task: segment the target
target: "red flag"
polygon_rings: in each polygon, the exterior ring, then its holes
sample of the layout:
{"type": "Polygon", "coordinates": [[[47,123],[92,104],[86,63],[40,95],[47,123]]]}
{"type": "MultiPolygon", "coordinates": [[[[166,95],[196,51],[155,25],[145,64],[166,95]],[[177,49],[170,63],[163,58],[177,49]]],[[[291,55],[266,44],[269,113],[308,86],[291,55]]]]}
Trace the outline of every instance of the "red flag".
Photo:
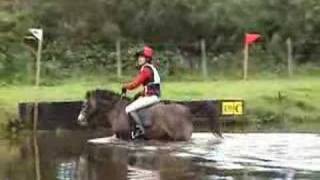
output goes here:
{"type": "Polygon", "coordinates": [[[250,45],[255,43],[261,39],[261,35],[259,34],[253,34],[247,33],[245,36],[245,43],[246,45],[250,45]]]}

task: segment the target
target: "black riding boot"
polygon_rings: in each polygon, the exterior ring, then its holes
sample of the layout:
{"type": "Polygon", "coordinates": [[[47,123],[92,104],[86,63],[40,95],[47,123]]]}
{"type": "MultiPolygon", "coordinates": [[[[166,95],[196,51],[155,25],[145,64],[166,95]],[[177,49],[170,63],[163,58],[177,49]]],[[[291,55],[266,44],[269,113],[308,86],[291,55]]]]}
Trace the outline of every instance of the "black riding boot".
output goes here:
{"type": "Polygon", "coordinates": [[[136,137],[143,136],[145,134],[145,130],[143,126],[143,124],[140,118],[136,112],[134,111],[128,114],[132,117],[132,119],[135,121],[137,130],[134,133],[133,139],[138,138],[136,137]]]}

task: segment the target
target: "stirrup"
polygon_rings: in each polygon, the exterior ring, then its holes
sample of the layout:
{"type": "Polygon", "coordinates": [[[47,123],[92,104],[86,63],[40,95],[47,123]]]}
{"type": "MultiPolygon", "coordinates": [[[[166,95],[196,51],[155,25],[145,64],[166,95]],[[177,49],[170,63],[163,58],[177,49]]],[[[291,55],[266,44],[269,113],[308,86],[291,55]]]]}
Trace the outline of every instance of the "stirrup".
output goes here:
{"type": "Polygon", "coordinates": [[[135,137],[135,132],[133,131],[131,131],[130,135],[132,140],[133,140],[137,137],[135,137]]]}
{"type": "Polygon", "coordinates": [[[131,134],[131,139],[134,140],[136,139],[141,135],[136,133],[137,132],[132,131],[131,134]]]}
{"type": "Polygon", "coordinates": [[[141,127],[136,127],[134,131],[131,132],[131,137],[133,140],[141,137],[144,137],[145,133],[144,133],[142,129],[141,131],[141,127]]]}
{"type": "Polygon", "coordinates": [[[139,131],[143,134],[145,134],[145,127],[144,129],[143,125],[139,124],[137,124],[135,129],[139,131]]]}

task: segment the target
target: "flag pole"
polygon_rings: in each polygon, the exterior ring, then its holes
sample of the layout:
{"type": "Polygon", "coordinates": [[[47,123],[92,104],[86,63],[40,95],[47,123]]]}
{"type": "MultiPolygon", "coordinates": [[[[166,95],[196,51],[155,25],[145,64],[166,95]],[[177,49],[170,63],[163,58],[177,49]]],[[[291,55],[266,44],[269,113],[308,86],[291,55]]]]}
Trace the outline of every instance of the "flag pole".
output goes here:
{"type": "Polygon", "coordinates": [[[245,43],[244,51],[243,68],[243,80],[247,80],[248,78],[248,67],[249,61],[248,63],[249,59],[249,51],[250,45],[256,43],[261,37],[261,35],[256,33],[247,33],[246,35],[245,33],[245,38],[244,45],[245,43]]]}
{"type": "Polygon", "coordinates": [[[249,52],[249,44],[247,43],[245,43],[244,52],[243,68],[243,80],[247,80],[248,74],[248,68],[249,52]]]}

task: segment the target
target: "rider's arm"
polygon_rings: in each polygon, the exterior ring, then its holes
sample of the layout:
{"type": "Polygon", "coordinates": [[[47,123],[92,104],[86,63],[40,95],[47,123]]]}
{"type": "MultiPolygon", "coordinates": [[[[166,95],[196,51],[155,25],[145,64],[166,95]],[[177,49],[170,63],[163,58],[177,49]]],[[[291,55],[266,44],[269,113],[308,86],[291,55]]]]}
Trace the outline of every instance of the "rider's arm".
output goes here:
{"type": "Polygon", "coordinates": [[[143,68],[143,70],[138,74],[134,80],[129,83],[125,84],[124,87],[129,90],[132,90],[143,84],[145,82],[151,78],[152,74],[151,70],[149,69],[151,68],[143,68]]]}

